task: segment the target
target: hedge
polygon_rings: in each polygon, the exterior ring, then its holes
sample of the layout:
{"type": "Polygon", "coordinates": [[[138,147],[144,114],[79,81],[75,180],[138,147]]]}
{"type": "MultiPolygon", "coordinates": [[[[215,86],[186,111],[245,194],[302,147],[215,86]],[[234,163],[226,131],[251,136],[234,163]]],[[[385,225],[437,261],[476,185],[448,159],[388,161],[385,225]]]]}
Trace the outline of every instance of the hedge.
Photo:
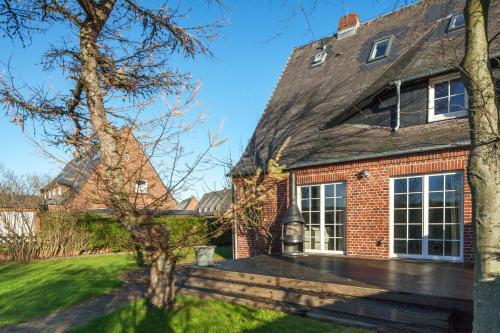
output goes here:
{"type": "MultiPolygon", "coordinates": [[[[76,225],[82,235],[88,238],[88,248],[85,252],[96,252],[109,251],[114,252],[135,250],[131,235],[115,217],[105,214],[84,212],[86,213],[67,213],[66,218],[76,219],[76,225]]],[[[154,222],[168,224],[168,228],[170,235],[174,241],[189,234],[192,239],[188,241],[193,245],[200,245],[208,241],[199,238],[208,232],[208,224],[206,220],[200,217],[185,217],[169,216],[167,217],[154,218],[154,222]]],[[[50,223],[43,223],[49,219],[58,219],[62,220],[59,213],[47,212],[41,215],[41,226],[50,225],[50,223]]]]}

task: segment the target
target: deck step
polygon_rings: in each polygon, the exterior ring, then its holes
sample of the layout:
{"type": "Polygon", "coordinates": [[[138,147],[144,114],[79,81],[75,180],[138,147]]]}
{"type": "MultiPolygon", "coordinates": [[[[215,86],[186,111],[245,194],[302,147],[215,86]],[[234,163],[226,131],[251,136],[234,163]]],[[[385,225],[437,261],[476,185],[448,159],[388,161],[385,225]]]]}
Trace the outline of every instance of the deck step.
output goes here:
{"type": "Polygon", "coordinates": [[[321,310],[325,312],[333,312],[403,324],[442,330],[447,330],[449,326],[450,311],[431,309],[419,306],[410,306],[406,304],[398,304],[381,300],[360,297],[357,293],[355,297],[348,295],[342,295],[330,293],[320,293],[308,290],[300,290],[296,288],[287,288],[280,284],[266,284],[260,279],[241,279],[237,281],[222,274],[215,274],[217,270],[210,270],[210,274],[200,275],[203,271],[197,270],[186,270],[177,276],[178,285],[181,289],[200,290],[217,294],[230,295],[235,298],[250,299],[266,303],[271,302],[293,307],[321,310]]]}
{"type": "Polygon", "coordinates": [[[216,268],[189,266],[184,268],[184,272],[189,275],[212,279],[237,282],[244,281],[251,284],[302,292],[308,292],[327,295],[339,295],[367,299],[373,299],[404,304],[416,305],[433,308],[446,309],[461,312],[468,314],[472,314],[473,305],[470,300],[453,299],[428,295],[418,295],[391,291],[386,289],[361,287],[360,286],[320,282],[262,275],[222,270],[216,268]]]}
{"type": "Polygon", "coordinates": [[[371,329],[381,333],[419,333],[423,332],[430,333],[448,333],[448,328],[435,328],[424,326],[409,325],[402,323],[396,323],[384,320],[353,315],[339,312],[319,310],[318,309],[268,300],[257,299],[252,297],[233,294],[222,291],[211,290],[207,289],[191,288],[184,286],[178,289],[178,294],[194,296],[205,299],[211,299],[222,300],[252,308],[262,308],[289,313],[314,319],[349,326],[371,329]]]}

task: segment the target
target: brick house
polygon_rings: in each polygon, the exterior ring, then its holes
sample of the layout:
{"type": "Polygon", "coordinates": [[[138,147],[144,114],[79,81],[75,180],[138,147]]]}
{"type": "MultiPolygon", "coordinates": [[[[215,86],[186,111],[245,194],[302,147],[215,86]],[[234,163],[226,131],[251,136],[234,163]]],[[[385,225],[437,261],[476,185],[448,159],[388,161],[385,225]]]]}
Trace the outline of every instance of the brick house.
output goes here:
{"type": "MultiPolygon", "coordinates": [[[[103,170],[98,157],[90,158],[89,153],[82,156],[75,156],[61,171],[41,192],[48,210],[62,208],[81,211],[108,211],[110,206],[107,192],[100,176],[103,170]]],[[[130,129],[126,128],[120,133],[123,137],[120,153],[122,166],[126,177],[129,181],[128,188],[130,195],[130,200],[135,203],[136,207],[143,209],[162,210],[175,209],[177,202],[170,194],[145,152],[143,148],[130,129]]]]}
{"type": "MultiPolygon", "coordinates": [[[[305,221],[303,252],[369,258],[404,258],[457,261],[472,261],[471,193],[467,180],[467,167],[470,141],[467,116],[467,94],[457,69],[463,58],[464,48],[464,34],[463,1],[435,0],[428,6],[420,2],[363,23],[354,13],[340,19],[336,34],[293,49],[263,114],[245,151],[232,172],[235,187],[242,186],[241,178],[265,167],[267,161],[275,157],[278,150],[284,148],[279,163],[296,174],[297,204],[305,221]]],[[[276,197],[263,208],[266,222],[272,224],[275,252],[281,252],[281,221],[288,204],[288,181],[274,182],[276,197]]],[[[262,253],[258,236],[237,228],[233,235],[234,256],[240,258],[262,253]]],[[[491,64],[498,83],[499,77],[500,42],[497,37],[490,45],[491,64]]],[[[495,35],[500,29],[500,4],[495,1],[490,12],[490,35],[495,35]]]]}

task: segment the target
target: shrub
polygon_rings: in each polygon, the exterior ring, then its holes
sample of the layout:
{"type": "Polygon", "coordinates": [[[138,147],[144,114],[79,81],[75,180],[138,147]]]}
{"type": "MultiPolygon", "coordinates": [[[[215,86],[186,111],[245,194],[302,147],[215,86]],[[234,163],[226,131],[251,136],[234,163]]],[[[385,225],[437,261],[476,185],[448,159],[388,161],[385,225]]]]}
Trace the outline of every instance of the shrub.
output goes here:
{"type": "Polygon", "coordinates": [[[190,246],[199,245],[206,245],[208,241],[207,236],[209,232],[207,221],[203,218],[199,217],[191,217],[168,216],[162,217],[155,218],[155,222],[160,223],[166,223],[168,227],[169,235],[171,238],[171,243],[173,244],[181,242],[190,246]]]}
{"type": "Polygon", "coordinates": [[[93,213],[83,213],[79,219],[79,225],[82,230],[84,230],[90,234],[90,238],[88,244],[88,250],[92,252],[107,251],[115,252],[122,251],[129,251],[133,249],[133,241],[131,235],[115,217],[109,215],[93,213]]]}

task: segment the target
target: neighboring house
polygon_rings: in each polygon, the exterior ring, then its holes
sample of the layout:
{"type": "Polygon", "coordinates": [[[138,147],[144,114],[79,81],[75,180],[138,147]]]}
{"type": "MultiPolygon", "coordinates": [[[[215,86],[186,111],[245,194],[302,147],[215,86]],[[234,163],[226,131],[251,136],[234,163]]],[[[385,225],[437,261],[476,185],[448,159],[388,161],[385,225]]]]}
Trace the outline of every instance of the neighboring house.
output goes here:
{"type": "MultiPolygon", "coordinates": [[[[304,252],[375,258],[406,258],[461,261],[473,261],[471,213],[471,193],[467,180],[467,168],[470,140],[467,115],[467,94],[457,68],[464,55],[464,34],[463,1],[435,0],[428,6],[420,2],[363,23],[354,13],[340,19],[337,34],[294,48],[244,154],[232,172],[234,186],[242,185],[241,178],[263,167],[284,146],[280,162],[287,170],[296,172],[298,198],[297,203],[305,220],[304,252]]],[[[268,203],[263,212],[273,225],[275,253],[281,251],[281,220],[287,205],[287,180],[276,184],[276,200],[268,203]]],[[[245,230],[237,230],[234,241],[237,258],[248,256],[259,248],[245,230]]],[[[500,2],[492,2],[489,19],[491,37],[500,31],[500,2]]],[[[495,77],[499,80],[500,37],[490,44],[491,63],[495,77]]]]}
{"type": "Polygon", "coordinates": [[[3,236],[4,237],[18,236],[28,234],[32,234],[36,233],[39,226],[39,214],[41,206],[41,199],[39,196],[29,195],[22,195],[7,193],[0,193],[0,242],[3,236]]]}
{"type": "Polygon", "coordinates": [[[192,196],[188,198],[183,200],[178,204],[176,209],[179,210],[192,211],[196,211],[199,203],[197,198],[194,196],[192,196]]]}
{"type": "MultiPolygon", "coordinates": [[[[65,208],[72,210],[81,210],[108,211],[111,207],[108,194],[101,176],[103,169],[97,154],[92,159],[89,153],[84,156],[77,156],[67,164],[62,170],[42,191],[42,195],[49,209],[65,208]]],[[[173,209],[177,206],[176,200],[171,196],[148,157],[130,129],[126,128],[121,131],[123,138],[120,153],[121,158],[120,162],[128,182],[128,189],[131,201],[140,209],[162,210],[173,209]]]]}
{"type": "Polygon", "coordinates": [[[231,192],[228,188],[223,190],[210,192],[204,194],[201,199],[198,206],[198,213],[207,218],[215,218],[226,217],[229,213],[229,209],[232,202],[232,197],[231,192]]]}

